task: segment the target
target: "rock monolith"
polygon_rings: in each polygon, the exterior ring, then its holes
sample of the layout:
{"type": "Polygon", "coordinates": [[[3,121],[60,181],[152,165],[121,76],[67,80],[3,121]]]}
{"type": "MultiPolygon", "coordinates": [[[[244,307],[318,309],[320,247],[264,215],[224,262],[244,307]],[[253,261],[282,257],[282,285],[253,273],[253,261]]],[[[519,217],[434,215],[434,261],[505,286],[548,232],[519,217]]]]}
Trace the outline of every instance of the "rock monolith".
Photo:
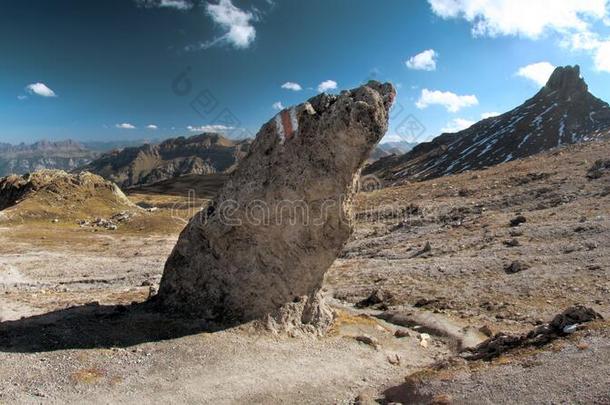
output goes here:
{"type": "Polygon", "coordinates": [[[389,110],[395,96],[395,89],[388,83],[369,82],[361,87],[335,95],[321,94],[302,104],[282,111],[262,126],[248,153],[210,206],[193,217],[182,233],[166,264],[156,301],[165,309],[198,317],[217,325],[232,325],[256,319],[270,319],[273,325],[298,322],[315,327],[326,327],[332,320],[332,314],[324,304],[319,292],[326,272],[338,255],[352,232],[350,201],[357,187],[360,169],[372,150],[387,130],[389,110]]]}

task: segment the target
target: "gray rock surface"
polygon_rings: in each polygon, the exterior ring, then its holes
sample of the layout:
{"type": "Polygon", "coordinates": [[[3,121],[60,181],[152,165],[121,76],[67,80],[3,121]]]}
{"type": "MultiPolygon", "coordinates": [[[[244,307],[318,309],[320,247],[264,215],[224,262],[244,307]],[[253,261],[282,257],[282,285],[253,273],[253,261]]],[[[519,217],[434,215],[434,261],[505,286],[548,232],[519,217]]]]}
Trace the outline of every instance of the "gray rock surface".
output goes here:
{"type": "Polygon", "coordinates": [[[337,96],[321,94],[300,105],[281,112],[262,127],[249,152],[208,210],[197,214],[185,228],[166,264],[157,300],[166,309],[203,318],[216,324],[229,325],[276,315],[276,322],[295,322],[294,310],[298,309],[301,323],[323,327],[329,326],[332,316],[318,295],[326,271],[340,252],[352,232],[350,205],[361,166],[387,130],[388,112],[396,94],[391,84],[370,83],[337,96]],[[288,315],[281,311],[288,307],[288,315]]]}

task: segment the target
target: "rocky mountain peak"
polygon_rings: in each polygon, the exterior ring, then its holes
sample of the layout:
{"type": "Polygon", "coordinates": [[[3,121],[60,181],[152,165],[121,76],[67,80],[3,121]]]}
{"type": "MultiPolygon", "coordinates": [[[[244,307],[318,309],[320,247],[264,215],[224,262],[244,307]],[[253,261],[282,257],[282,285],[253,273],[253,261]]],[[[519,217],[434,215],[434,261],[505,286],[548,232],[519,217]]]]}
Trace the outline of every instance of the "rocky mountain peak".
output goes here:
{"type": "Polygon", "coordinates": [[[570,95],[575,94],[586,94],[588,91],[588,87],[584,80],[580,75],[580,68],[578,64],[573,66],[569,66],[557,67],[551,75],[545,86],[546,89],[552,91],[558,91],[563,94],[570,95]]]}
{"type": "Polygon", "coordinates": [[[442,134],[431,141],[420,144],[407,154],[383,158],[366,168],[365,174],[374,174],[394,182],[428,179],[469,170],[479,169],[529,156],[563,145],[610,138],[610,106],[590,93],[587,85],[580,75],[580,67],[576,65],[556,68],[550,77],[547,84],[533,97],[506,113],[483,120],[462,131],[442,134]]]}

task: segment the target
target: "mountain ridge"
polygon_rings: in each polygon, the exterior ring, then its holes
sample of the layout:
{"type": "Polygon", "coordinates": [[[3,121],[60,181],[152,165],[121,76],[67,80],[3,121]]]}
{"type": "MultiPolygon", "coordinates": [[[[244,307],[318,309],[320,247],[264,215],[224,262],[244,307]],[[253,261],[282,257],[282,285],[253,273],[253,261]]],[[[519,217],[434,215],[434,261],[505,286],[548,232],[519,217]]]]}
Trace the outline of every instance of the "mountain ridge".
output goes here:
{"type": "Polygon", "coordinates": [[[45,169],[72,170],[88,163],[97,157],[97,153],[91,151],[78,142],[70,139],[62,141],[54,141],[42,140],[29,144],[22,143],[15,145],[7,143],[0,143],[0,177],[12,174],[23,174],[45,169]]]}
{"type": "Polygon", "coordinates": [[[576,66],[557,67],[546,84],[532,97],[513,109],[501,115],[484,119],[464,130],[454,133],[444,133],[430,141],[417,145],[409,152],[403,155],[382,158],[365,169],[365,174],[374,174],[391,182],[398,182],[406,180],[424,180],[464,171],[478,169],[536,154],[561,145],[579,143],[608,137],[610,132],[610,107],[607,103],[591,94],[586,83],[580,75],[580,67],[576,66]]]}
{"type": "Polygon", "coordinates": [[[185,175],[196,174],[202,175],[231,172],[236,164],[248,151],[251,140],[232,140],[217,133],[204,133],[188,137],[169,138],[157,144],[147,144],[135,147],[127,147],[121,150],[114,150],[105,154],[78,170],[90,171],[116,183],[121,187],[126,188],[148,185],[185,175]]]}

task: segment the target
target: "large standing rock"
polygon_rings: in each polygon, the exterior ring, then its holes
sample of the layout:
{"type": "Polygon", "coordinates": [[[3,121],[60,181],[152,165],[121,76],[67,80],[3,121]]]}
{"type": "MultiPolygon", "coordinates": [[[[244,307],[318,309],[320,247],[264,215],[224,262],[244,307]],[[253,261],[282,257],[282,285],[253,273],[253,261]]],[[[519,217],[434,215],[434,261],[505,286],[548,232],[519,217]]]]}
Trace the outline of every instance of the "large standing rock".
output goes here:
{"type": "Polygon", "coordinates": [[[281,112],[262,127],[249,152],[208,210],[197,214],[185,228],[166,264],[157,299],[165,308],[200,317],[227,326],[277,313],[278,322],[295,322],[295,310],[301,323],[326,324],[332,319],[317,294],[325,273],[340,252],[352,231],[350,205],[361,166],[387,129],[388,111],[396,94],[391,84],[371,83],[336,96],[321,94],[300,105],[281,112]]]}

